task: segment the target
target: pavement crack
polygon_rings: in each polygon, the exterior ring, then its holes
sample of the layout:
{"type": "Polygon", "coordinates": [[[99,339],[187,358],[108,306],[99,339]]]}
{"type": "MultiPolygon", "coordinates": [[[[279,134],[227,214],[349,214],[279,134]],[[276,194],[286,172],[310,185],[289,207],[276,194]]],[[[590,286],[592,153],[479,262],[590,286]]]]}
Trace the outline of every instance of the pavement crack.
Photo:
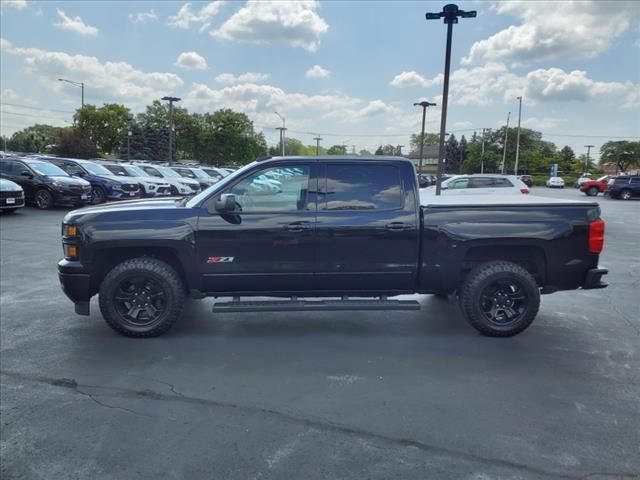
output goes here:
{"type": "Polygon", "coordinates": [[[602,289],[602,293],[609,304],[614,311],[634,330],[636,334],[640,336],[640,326],[636,326],[634,322],[623,312],[620,309],[606,290],[607,289],[602,289]]]}
{"type": "Polygon", "coordinates": [[[99,389],[103,391],[100,397],[133,398],[142,398],[158,401],[172,401],[207,407],[241,409],[246,412],[261,414],[272,415],[291,422],[321,431],[339,433],[357,438],[377,441],[398,447],[412,447],[426,453],[452,457],[459,460],[502,468],[506,468],[546,477],[570,479],[574,480],[585,478],[585,474],[570,474],[556,472],[535,467],[522,463],[462,451],[430,444],[419,440],[379,433],[358,427],[300,413],[292,413],[271,408],[182,395],[172,389],[172,394],[122,387],[81,384],[72,379],[52,378],[38,375],[5,370],[0,370],[0,374],[16,379],[47,384],[72,390],[89,397],[102,407],[121,410],[135,415],[148,416],[125,408],[107,404],[95,398],[98,394],[86,392],[85,389],[99,389]]]}
{"type": "Polygon", "coordinates": [[[110,409],[118,410],[135,415],[144,417],[149,418],[158,418],[156,417],[140,413],[130,409],[123,407],[112,405],[107,404],[95,398],[95,395],[85,392],[77,388],[73,389],[80,394],[90,399],[97,404],[103,407],[110,409]]]}

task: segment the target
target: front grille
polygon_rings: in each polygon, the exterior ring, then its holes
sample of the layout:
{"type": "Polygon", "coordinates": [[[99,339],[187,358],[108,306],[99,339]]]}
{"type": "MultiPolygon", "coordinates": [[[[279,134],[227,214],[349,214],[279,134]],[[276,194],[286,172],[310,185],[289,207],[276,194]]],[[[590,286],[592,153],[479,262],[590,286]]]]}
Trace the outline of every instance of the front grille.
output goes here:
{"type": "Polygon", "coordinates": [[[200,190],[200,185],[190,185],[192,184],[189,185],[192,190],[196,192],[199,192],[200,190]]]}
{"type": "Polygon", "coordinates": [[[24,194],[23,191],[3,191],[1,192],[0,193],[0,199],[13,198],[23,198],[24,194]]]}
{"type": "Polygon", "coordinates": [[[69,188],[70,191],[75,192],[82,192],[83,190],[83,186],[81,185],[70,185],[69,188]]]}
{"type": "Polygon", "coordinates": [[[139,186],[136,184],[123,184],[122,186],[121,184],[121,189],[128,192],[135,191],[139,190],[139,186]]]}
{"type": "Polygon", "coordinates": [[[90,192],[91,192],[91,185],[83,185],[82,187],[82,191],[87,193],[90,192]]]}

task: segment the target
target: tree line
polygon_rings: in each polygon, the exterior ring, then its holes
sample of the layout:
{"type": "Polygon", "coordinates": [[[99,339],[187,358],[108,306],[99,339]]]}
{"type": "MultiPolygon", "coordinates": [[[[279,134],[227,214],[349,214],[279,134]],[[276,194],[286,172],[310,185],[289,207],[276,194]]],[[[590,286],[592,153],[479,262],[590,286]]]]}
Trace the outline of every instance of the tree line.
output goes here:
{"type": "MultiPolygon", "coordinates": [[[[43,124],[37,124],[16,132],[9,138],[2,138],[3,145],[10,151],[51,153],[76,158],[115,157],[126,159],[167,161],[188,159],[215,165],[231,164],[240,165],[251,162],[261,155],[280,155],[283,147],[279,144],[268,146],[263,134],[255,130],[253,123],[246,114],[228,109],[221,109],[212,113],[190,113],[186,108],[174,107],[172,152],[169,152],[169,112],[168,105],[155,101],[136,116],[126,107],[118,104],[86,105],[75,112],[73,127],[55,127],[43,124]]],[[[447,136],[445,146],[445,171],[451,174],[460,173],[501,172],[506,126],[482,134],[474,132],[469,140],[463,134],[459,139],[453,134],[447,136]]],[[[561,174],[581,173],[589,168],[584,155],[578,155],[568,146],[558,149],[554,143],[543,140],[542,133],[531,129],[520,128],[519,173],[548,174],[552,164],[556,163],[561,174]]],[[[624,141],[608,141],[600,147],[600,164],[616,165],[620,172],[640,166],[640,142],[624,141]]],[[[285,138],[285,154],[298,156],[358,154],[363,156],[373,154],[364,148],[357,152],[339,144],[326,147],[305,144],[296,138],[285,138]]],[[[511,174],[514,170],[517,128],[508,128],[504,171],[511,174]]],[[[374,151],[374,155],[396,155],[402,153],[397,145],[382,144],[374,151]]],[[[417,132],[410,137],[409,153],[414,159],[419,156],[421,135],[417,132]]],[[[425,133],[424,145],[437,145],[440,137],[434,133],[425,133]]]]}

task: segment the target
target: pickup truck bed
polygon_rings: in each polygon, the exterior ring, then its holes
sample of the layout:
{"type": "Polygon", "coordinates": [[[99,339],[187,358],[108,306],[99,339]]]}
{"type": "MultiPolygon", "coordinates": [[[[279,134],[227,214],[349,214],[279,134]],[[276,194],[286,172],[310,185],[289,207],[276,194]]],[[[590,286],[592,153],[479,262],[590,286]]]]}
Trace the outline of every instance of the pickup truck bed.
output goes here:
{"type": "Polygon", "coordinates": [[[510,336],[525,330],[537,314],[541,292],[606,287],[599,279],[608,272],[597,265],[604,238],[604,226],[597,203],[541,199],[531,196],[420,196],[415,171],[410,161],[396,157],[347,158],[325,157],[283,157],[254,162],[189,200],[168,199],[122,202],[70,212],[63,221],[64,258],[57,265],[63,289],[76,306],[76,312],[88,315],[90,298],[99,292],[101,312],[109,325],[124,335],[147,337],[164,333],[179,317],[184,297],[229,296],[235,299],[217,310],[236,311],[379,308],[403,310],[416,307],[388,298],[400,294],[458,295],[464,315],[483,335],[510,336]],[[290,301],[244,303],[241,297],[290,297],[290,301]],[[335,301],[300,301],[301,297],[338,297],[335,301]]]}

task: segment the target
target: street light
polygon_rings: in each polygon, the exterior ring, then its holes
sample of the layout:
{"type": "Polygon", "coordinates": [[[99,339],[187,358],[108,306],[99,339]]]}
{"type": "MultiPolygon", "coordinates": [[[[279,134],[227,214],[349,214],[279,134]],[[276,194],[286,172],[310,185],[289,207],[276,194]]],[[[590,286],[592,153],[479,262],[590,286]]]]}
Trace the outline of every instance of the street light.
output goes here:
{"type": "Polygon", "coordinates": [[[517,98],[519,101],[518,125],[517,130],[516,156],[515,157],[515,168],[514,168],[516,177],[518,174],[519,148],[520,144],[520,132],[521,120],[522,100],[522,96],[518,96],[517,98]]]}
{"type": "Polygon", "coordinates": [[[130,143],[132,135],[132,131],[130,130],[129,129],[127,136],[127,161],[130,161],[130,143]]]}
{"type": "Polygon", "coordinates": [[[507,122],[506,124],[503,149],[503,154],[501,170],[501,174],[504,175],[505,170],[506,154],[508,135],[508,132],[510,116],[510,112],[508,112],[507,122]]]}
{"type": "Polygon", "coordinates": [[[58,78],[58,81],[65,82],[70,84],[81,88],[81,105],[83,109],[84,107],[84,83],[82,82],[78,82],[66,79],[60,78],[58,78]]]}
{"type": "Polygon", "coordinates": [[[423,109],[422,122],[421,137],[420,150],[419,167],[419,171],[420,175],[422,173],[423,159],[423,153],[425,129],[426,111],[429,106],[436,106],[436,103],[431,103],[427,101],[423,101],[421,102],[416,102],[412,104],[415,106],[421,106],[423,109]]]}
{"type": "Polygon", "coordinates": [[[180,98],[168,96],[164,96],[161,100],[168,101],[169,103],[169,115],[170,119],[169,138],[169,165],[173,164],[172,163],[173,157],[173,133],[174,129],[173,124],[173,103],[181,100],[180,98]]]}
{"type": "Polygon", "coordinates": [[[446,128],[446,120],[448,100],[449,81],[449,77],[451,54],[452,30],[453,24],[458,23],[458,17],[467,18],[473,18],[477,16],[477,11],[465,11],[459,10],[458,6],[454,4],[449,4],[444,6],[442,12],[434,13],[425,13],[426,20],[432,20],[442,18],[447,27],[447,35],[445,55],[445,62],[443,94],[440,135],[440,139],[436,191],[436,195],[440,195],[442,174],[445,150],[444,140],[446,128]]]}
{"type": "Polygon", "coordinates": [[[276,129],[280,131],[281,153],[282,156],[285,156],[285,130],[286,132],[285,123],[285,118],[276,111],[277,112],[273,112],[282,120],[282,127],[276,127],[276,129]]]}

